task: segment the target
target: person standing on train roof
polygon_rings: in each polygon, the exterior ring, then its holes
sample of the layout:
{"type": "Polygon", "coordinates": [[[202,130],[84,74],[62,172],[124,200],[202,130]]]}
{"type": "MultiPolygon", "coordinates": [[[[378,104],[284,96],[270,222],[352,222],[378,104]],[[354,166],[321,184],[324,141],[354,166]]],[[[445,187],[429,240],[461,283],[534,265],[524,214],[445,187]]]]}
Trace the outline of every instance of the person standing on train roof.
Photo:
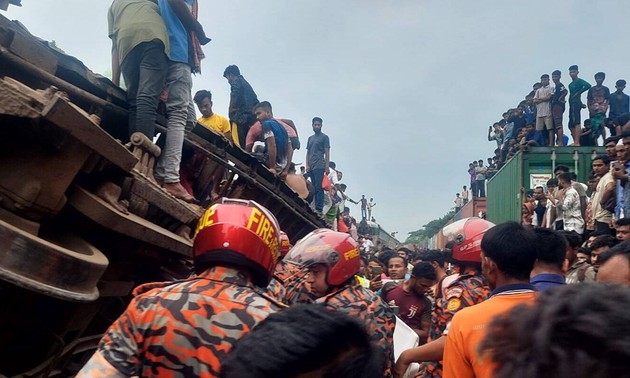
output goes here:
{"type": "Polygon", "coordinates": [[[151,283],[139,286],[134,291],[134,297],[125,311],[108,329],[100,341],[96,352],[79,372],[77,377],[116,377],[147,376],[168,377],[219,377],[222,362],[236,342],[269,315],[283,307],[259,289],[270,282],[279,255],[280,229],[277,220],[269,210],[252,201],[222,199],[207,209],[199,222],[193,244],[193,260],[195,275],[180,281],[151,283]]]}
{"type": "Polygon", "coordinates": [[[230,85],[230,97],[229,110],[228,114],[231,122],[236,125],[239,143],[243,149],[246,145],[246,137],[250,128],[256,121],[253,108],[259,102],[257,96],[252,87],[245,78],[241,75],[239,67],[235,65],[229,65],[224,71],[223,75],[227,80],[230,85]]]}
{"type": "Polygon", "coordinates": [[[155,125],[158,101],[165,84],[168,67],[168,56],[170,52],[170,45],[166,27],[161,17],[158,5],[151,1],[145,0],[113,0],[108,12],[108,34],[112,41],[112,82],[119,86],[121,72],[127,88],[127,98],[129,106],[128,125],[129,136],[138,131],[142,133],[152,141],[155,134],[155,125]]]}
{"type": "Polygon", "coordinates": [[[330,141],[328,136],[321,131],[323,123],[323,120],[319,117],[312,118],[312,126],[314,133],[308,139],[307,143],[306,172],[310,174],[312,182],[315,188],[315,210],[320,213],[324,210],[324,191],[322,187],[322,183],[324,176],[329,174],[330,150],[330,141]]]}
{"type": "Polygon", "coordinates": [[[179,174],[185,130],[188,123],[192,125],[196,122],[194,109],[191,96],[192,82],[191,72],[200,73],[200,60],[204,58],[200,45],[206,45],[210,40],[205,34],[203,27],[197,20],[197,0],[158,0],[161,15],[169,34],[170,50],[168,71],[166,81],[166,110],[168,115],[166,140],[164,148],[156,165],[154,174],[156,179],[163,184],[164,190],[175,197],[186,202],[194,202],[195,198],[181,185],[179,174]]]}

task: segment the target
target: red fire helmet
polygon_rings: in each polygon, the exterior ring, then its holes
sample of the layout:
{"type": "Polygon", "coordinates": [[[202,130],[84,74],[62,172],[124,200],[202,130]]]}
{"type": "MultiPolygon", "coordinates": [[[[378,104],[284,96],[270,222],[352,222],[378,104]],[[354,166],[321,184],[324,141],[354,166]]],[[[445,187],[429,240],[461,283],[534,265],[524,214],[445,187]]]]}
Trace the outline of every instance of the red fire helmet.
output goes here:
{"type": "Polygon", "coordinates": [[[281,236],[280,255],[285,257],[287,253],[288,253],[292,246],[289,239],[288,235],[283,231],[281,231],[281,236]]]}
{"type": "Polygon", "coordinates": [[[221,264],[245,268],[252,276],[254,283],[259,286],[266,286],[269,282],[279,257],[280,239],[280,228],[278,222],[272,213],[264,207],[253,201],[222,198],[219,202],[209,207],[200,219],[196,230],[193,248],[193,255],[195,266],[195,270],[199,273],[211,266],[221,264]]]}
{"type": "Polygon", "coordinates": [[[444,227],[442,231],[443,235],[450,241],[454,242],[452,253],[453,259],[462,262],[481,262],[481,241],[485,232],[496,225],[493,223],[477,217],[471,217],[462,219],[444,227]]]}
{"type": "Polygon", "coordinates": [[[292,261],[307,267],[317,264],[324,264],[327,268],[327,276],[326,281],[329,286],[339,286],[359,272],[360,268],[360,254],[357,243],[346,233],[337,232],[327,229],[322,228],[312,232],[299,241],[291,250],[285,258],[288,261],[292,261]]]}

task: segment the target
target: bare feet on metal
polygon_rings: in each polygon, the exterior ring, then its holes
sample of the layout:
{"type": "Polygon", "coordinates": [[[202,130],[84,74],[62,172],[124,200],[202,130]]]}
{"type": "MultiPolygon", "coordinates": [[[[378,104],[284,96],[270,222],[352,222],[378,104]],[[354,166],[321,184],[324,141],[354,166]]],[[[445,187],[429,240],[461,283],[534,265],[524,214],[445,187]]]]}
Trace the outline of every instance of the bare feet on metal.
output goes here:
{"type": "Polygon", "coordinates": [[[196,201],[194,197],[188,193],[184,187],[178,182],[176,183],[163,183],[163,187],[166,192],[172,195],[176,198],[188,203],[195,203],[196,201]]]}

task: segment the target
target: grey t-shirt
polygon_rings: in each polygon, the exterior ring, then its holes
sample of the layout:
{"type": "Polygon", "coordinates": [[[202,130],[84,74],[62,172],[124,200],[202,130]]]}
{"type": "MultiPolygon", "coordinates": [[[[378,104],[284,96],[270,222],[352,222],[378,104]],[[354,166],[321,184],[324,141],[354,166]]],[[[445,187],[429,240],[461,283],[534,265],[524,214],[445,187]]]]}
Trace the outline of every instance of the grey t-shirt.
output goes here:
{"type": "Polygon", "coordinates": [[[325,169],[325,150],[330,148],[329,137],[325,134],[320,132],[319,134],[315,134],[311,135],[308,139],[306,150],[310,151],[310,158],[308,162],[310,169],[325,169]]]}

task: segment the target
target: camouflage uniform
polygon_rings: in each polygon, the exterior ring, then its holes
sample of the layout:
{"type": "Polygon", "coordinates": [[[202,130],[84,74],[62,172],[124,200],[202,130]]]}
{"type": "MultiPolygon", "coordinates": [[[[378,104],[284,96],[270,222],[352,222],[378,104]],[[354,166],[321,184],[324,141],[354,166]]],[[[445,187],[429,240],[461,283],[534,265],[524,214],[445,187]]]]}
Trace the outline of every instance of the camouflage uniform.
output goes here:
{"type": "MultiPolygon", "coordinates": [[[[490,291],[487,281],[479,272],[473,271],[468,271],[461,275],[453,275],[445,277],[441,283],[442,290],[438,291],[432,316],[432,321],[429,333],[428,341],[436,340],[442,336],[445,329],[452,319],[454,314],[463,308],[474,305],[483,301],[489,297],[490,291]]],[[[431,362],[422,362],[418,377],[431,378],[442,377],[442,362],[435,361],[431,362]]]]}
{"type": "Polygon", "coordinates": [[[197,276],[181,281],[158,284],[154,283],[139,287],[133,292],[137,295],[131,302],[126,310],[110,327],[100,341],[98,348],[108,362],[126,376],[200,377],[218,377],[221,363],[235,342],[247,333],[257,324],[279,308],[272,300],[259,293],[253,284],[241,273],[231,268],[214,267],[197,276]]]}
{"type": "Polygon", "coordinates": [[[312,303],[315,299],[310,290],[310,287],[306,280],[308,274],[308,270],[293,262],[281,260],[276,266],[274,275],[267,288],[268,294],[282,303],[286,305],[291,305],[297,303],[312,303]]]}
{"type": "Polygon", "coordinates": [[[368,289],[364,288],[358,282],[351,285],[347,285],[332,293],[318,299],[314,302],[323,304],[331,310],[343,312],[353,317],[359,318],[364,322],[373,342],[382,349],[385,355],[386,367],[384,374],[387,377],[391,376],[394,361],[393,352],[393,336],[396,320],[393,310],[382,301],[381,298],[368,289]]]}

